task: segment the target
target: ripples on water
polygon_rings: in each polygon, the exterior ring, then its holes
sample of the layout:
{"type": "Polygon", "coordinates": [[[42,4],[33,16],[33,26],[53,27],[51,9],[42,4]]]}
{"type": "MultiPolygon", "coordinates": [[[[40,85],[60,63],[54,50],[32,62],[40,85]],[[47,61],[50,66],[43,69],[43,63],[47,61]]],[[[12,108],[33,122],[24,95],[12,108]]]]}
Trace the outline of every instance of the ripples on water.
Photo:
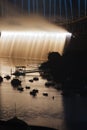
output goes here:
{"type": "MultiPolygon", "coordinates": [[[[46,126],[54,128],[61,130],[72,130],[72,126],[70,123],[75,123],[73,127],[76,129],[75,125],[76,123],[79,124],[77,127],[80,128],[81,122],[87,122],[87,98],[77,96],[75,97],[62,97],[59,91],[51,87],[49,88],[45,87],[45,84],[46,80],[42,79],[39,73],[38,72],[36,73],[30,73],[27,75],[23,77],[21,75],[20,79],[22,82],[22,86],[24,89],[24,91],[23,92],[19,92],[18,90],[13,88],[11,85],[11,79],[13,79],[13,77],[12,75],[10,80],[6,80],[4,77],[4,80],[0,86],[0,119],[3,120],[7,120],[14,117],[15,115],[15,103],[16,105],[16,113],[17,117],[23,120],[29,124],[34,125],[46,126]],[[28,93],[35,88],[39,90],[39,92],[36,97],[33,97],[28,93]],[[29,79],[34,79],[32,78],[36,76],[40,77],[38,81],[34,81],[33,83],[29,82],[29,79]],[[47,92],[48,94],[48,96],[47,97],[43,96],[43,92],[47,92]],[[25,89],[26,84],[27,85],[31,87],[30,89],[25,89]],[[55,97],[53,101],[53,96],[55,97]]],[[[15,59],[12,60],[12,59],[1,58],[3,59],[0,59],[0,75],[3,77],[7,75],[8,73],[9,75],[11,74],[11,70],[13,71],[15,70],[15,66],[19,66],[21,65],[26,66],[26,69],[34,69],[38,67],[39,64],[40,66],[41,61],[19,60],[15,59]]],[[[84,126],[85,125],[81,126],[84,127],[84,126]]]]}
{"type": "MultiPolygon", "coordinates": [[[[15,116],[15,103],[16,105],[16,115],[20,118],[22,119],[29,124],[45,126],[56,128],[62,127],[63,120],[64,118],[63,111],[62,98],[60,94],[56,89],[52,88],[46,88],[44,84],[45,84],[46,80],[44,80],[40,77],[39,73],[31,73],[33,74],[29,74],[24,77],[20,77],[20,78],[22,81],[22,86],[24,87],[24,91],[22,92],[20,92],[15,89],[11,86],[11,80],[7,80],[4,77],[4,80],[0,87],[0,119],[5,120],[6,120],[15,116]],[[29,93],[33,88],[37,88],[39,91],[39,92],[36,97],[32,97],[29,93]],[[35,81],[32,83],[29,82],[29,79],[31,79],[35,76],[37,76],[39,77],[39,81],[35,81]],[[43,96],[42,94],[43,92],[47,92],[48,93],[48,97],[43,96]],[[29,90],[25,89],[25,86],[28,85],[31,87],[29,90]],[[52,96],[56,97],[55,98],[53,101],[52,96]]],[[[1,59],[0,66],[0,73],[3,77],[8,74],[11,74],[11,70],[14,71],[16,65],[24,65],[29,69],[37,68],[40,63],[41,62],[22,60],[17,60],[5,59],[1,59]]],[[[12,75],[11,79],[14,77],[12,75]]]]}

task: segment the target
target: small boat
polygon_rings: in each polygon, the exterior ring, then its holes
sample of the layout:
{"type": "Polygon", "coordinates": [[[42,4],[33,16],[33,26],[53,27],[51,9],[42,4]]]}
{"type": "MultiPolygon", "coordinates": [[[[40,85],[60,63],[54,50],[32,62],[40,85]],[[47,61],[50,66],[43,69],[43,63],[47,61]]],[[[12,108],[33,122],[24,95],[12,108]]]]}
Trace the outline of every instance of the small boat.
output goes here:
{"type": "Polygon", "coordinates": [[[33,82],[33,79],[30,79],[29,82],[33,82]]]}
{"type": "Polygon", "coordinates": [[[11,82],[12,86],[16,87],[20,85],[21,85],[21,81],[19,79],[15,78],[11,80],[11,82]]]}
{"type": "Polygon", "coordinates": [[[3,78],[6,78],[8,80],[12,77],[8,75],[7,75],[3,78]]]}
{"type": "Polygon", "coordinates": [[[40,79],[38,77],[34,77],[33,80],[38,81],[40,79]]]}
{"type": "Polygon", "coordinates": [[[19,76],[25,76],[26,74],[25,69],[27,68],[24,66],[16,66],[16,68],[15,72],[12,73],[12,75],[19,76]]]}
{"type": "Polygon", "coordinates": [[[18,86],[17,90],[22,91],[25,89],[21,86],[18,86]]]}
{"type": "Polygon", "coordinates": [[[25,76],[25,72],[19,71],[18,70],[13,73],[12,74],[12,75],[19,76],[25,76]]]}
{"type": "Polygon", "coordinates": [[[48,96],[48,93],[44,92],[43,95],[44,96],[48,96]]]}
{"type": "Polygon", "coordinates": [[[36,92],[32,91],[30,91],[30,95],[36,96],[36,92]]]}
{"type": "Polygon", "coordinates": [[[38,92],[38,90],[36,89],[32,89],[34,90],[30,91],[30,95],[36,96],[38,92]]]}
{"type": "Polygon", "coordinates": [[[24,88],[29,89],[30,89],[30,86],[27,86],[24,88]]]}
{"type": "Polygon", "coordinates": [[[38,89],[33,89],[34,92],[38,93],[39,92],[38,89]]]}

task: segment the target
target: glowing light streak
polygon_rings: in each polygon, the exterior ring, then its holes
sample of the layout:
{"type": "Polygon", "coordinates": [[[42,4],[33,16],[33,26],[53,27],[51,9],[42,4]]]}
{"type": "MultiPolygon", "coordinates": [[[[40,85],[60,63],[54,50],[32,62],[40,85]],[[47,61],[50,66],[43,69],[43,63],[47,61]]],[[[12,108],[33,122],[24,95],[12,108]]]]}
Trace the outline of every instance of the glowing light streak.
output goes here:
{"type": "Polygon", "coordinates": [[[30,58],[36,59],[34,58],[42,59],[46,58],[46,57],[50,50],[52,53],[52,51],[56,51],[60,53],[61,54],[63,53],[63,49],[65,44],[66,37],[71,37],[71,34],[67,32],[58,32],[54,31],[56,32],[42,31],[24,31],[26,32],[22,31],[2,31],[2,34],[0,40],[0,55],[18,58],[27,58],[25,59],[30,58]]]}
{"type": "Polygon", "coordinates": [[[10,51],[9,54],[10,56],[14,56],[13,51],[14,46],[15,48],[15,37],[14,37],[11,43],[10,51]]]}
{"type": "Polygon", "coordinates": [[[50,21],[51,13],[51,0],[49,0],[49,19],[50,21]]]}
{"type": "Polygon", "coordinates": [[[71,37],[71,33],[65,32],[58,32],[54,31],[56,32],[42,31],[24,31],[26,32],[22,31],[2,31],[1,33],[1,37],[9,37],[10,38],[11,37],[12,39],[12,36],[21,37],[26,36],[27,37],[31,37],[32,38],[38,36],[43,38],[44,36],[53,37],[56,35],[57,36],[63,36],[70,35],[71,37]]]}
{"type": "Polygon", "coordinates": [[[54,0],[54,19],[55,21],[56,11],[56,0],[54,0]]]}
{"type": "Polygon", "coordinates": [[[0,6],[1,10],[1,14],[3,17],[4,13],[4,4],[2,0],[1,4],[1,8],[0,6]]]}
{"type": "Polygon", "coordinates": [[[30,0],[28,0],[28,12],[30,15],[30,0]]]}
{"type": "Polygon", "coordinates": [[[66,0],[64,0],[65,5],[65,9],[66,19],[67,21],[67,14],[68,16],[67,11],[67,7],[66,0]]]}
{"type": "Polygon", "coordinates": [[[32,0],[33,4],[33,14],[35,11],[35,2],[36,1],[32,0]]]}
{"type": "Polygon", "coordinates": [[[70,0],[70,4],[71,14],[72,20],[73,18],[73,13],[72,4],[72,0],[70,0]]]}
{"type": "Polygon", "coordinates": [[[59,4],[60,12],[60,19],[62,15],[62,7],[61,9],[62,5],[61,7],[62,0],[59,0],[59,4]]]}
{"type": "Polygon", "coordinates": [[[36,11],[38,15],[38,0],[36,0],[36,11]]]}
{"type": "Polygon", "coordinates": [[[31,44],[32,44],[30,52],[30,57],[34,58],[34,53],[35,55],[34,51],[36,50],[35,47],[37,38],[37,34],[34,34],[34,38],[32,39],[31,40],[31,44]]]}
{"type": "Polygon", "coordinates": [[[43,0],[43,11],[44,9],[43,13],[44,11],[44,17],[45,15],[45,0],[43,0]]]}
{"type": "Polygon", "coordinates": [[[42,49],[41,58],[43,55],[44,54],[44,58],[45,57],[47,57],[45,55],[48,55],[46,54],[43,53],[46,51],[47,52],[48,51],[46,46],[47,44],[47,37],[45,37],[45,40],[44,38],[42,42],[44,43],[42,49]]]}
{"type": "Polygon", "coordinates": [[[57,47],[58,49],[57,44],[57,37],[55,35],[55,40],[53,50],[57,52],[57,47]]]}

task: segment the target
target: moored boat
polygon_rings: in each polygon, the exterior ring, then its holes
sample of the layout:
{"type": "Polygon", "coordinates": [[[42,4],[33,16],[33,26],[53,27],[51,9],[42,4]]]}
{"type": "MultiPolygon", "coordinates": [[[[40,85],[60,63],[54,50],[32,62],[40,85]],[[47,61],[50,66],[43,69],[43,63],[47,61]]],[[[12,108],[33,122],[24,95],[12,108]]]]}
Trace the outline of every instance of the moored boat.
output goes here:
{"type": "Polygon", "coordinates": [[[43,95],[44,96],[48,96],[48,93],[44,92],[43,95]]]}

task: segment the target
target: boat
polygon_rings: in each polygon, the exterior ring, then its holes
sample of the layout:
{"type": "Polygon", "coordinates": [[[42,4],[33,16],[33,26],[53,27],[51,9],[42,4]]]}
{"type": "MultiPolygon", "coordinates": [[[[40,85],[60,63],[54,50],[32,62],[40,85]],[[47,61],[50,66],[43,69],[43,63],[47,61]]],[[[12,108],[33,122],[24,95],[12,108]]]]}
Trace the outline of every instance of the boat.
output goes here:
{"type": "Polygon", "coordinates": [[[34,77],[33,80],[38,81],[40,79],[38,77],[34,77]]]}
{"type": "Polygon", "coordinates": [[[12,75],[19,76],[25,76],[26,73],[25,70],[26,67],[24,66],[16,66],[15,72],[12,73],[12,75]]]}
{"type": "Polygon", "coordinates": [[[7,75],[3,78],[6,78],[8,80],[12,77],[8,75],[7,75]]]}
{"type": "Polygon", "coordinates": [[[27,86],[24,88],[29,89],[30,89],[30,86],[27,86]]]}
{"type": "Polygon", "coordinates": [[[30,91],[30,95],[36,96],[38,92],[38,90],[36,89],[32,89],[34,90],[30,91]]]}
{"type": "Polygon", "coordinates": [[[18,86],[17,90],[22,91],[25,89],[21,86],[18,86]]]}
{"type": "Polygon", "coordinates": [[[25,72],[18,70],[17,70],[13,73],[12,74],[12,75],[19,76],[25,76],[25,72]]]}
{"type": "Polygon", "coordinates": [[[11,82],[12,86],[17,87],[20,85],[21,85],[21,81],[19,79],[15,78],[11,80],[11,82]]]}
{"type": "Polygon", "coordinates": [[[44,96],[48,96],[48,93],[44,92],[43,95],[44,96]]]}
{"type": "Polygon", "coordinates": [[[30,79],[29,82],[33,82],[33,79],[30,79]]]}

